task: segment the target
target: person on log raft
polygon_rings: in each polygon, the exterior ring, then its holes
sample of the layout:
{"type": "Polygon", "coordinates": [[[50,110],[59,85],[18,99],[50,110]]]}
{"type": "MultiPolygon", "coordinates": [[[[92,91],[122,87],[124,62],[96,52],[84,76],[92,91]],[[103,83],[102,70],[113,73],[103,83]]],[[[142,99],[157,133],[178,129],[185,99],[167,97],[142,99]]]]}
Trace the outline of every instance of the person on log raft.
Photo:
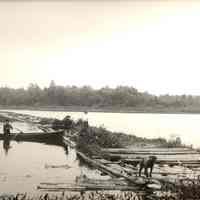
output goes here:
{"type": "Polygon", "coordinates": [[[64,127],[66,130],[68,134],[72,128],[73,124],[73,121],[72,121],[70,116],[68,115],[63,119],[64,127]]]}
{"type": "Polygon", "coordinates": [[[156,163],[157,157],[155,156],[150,156],[146,158],[144,158],[142,159],[139,164],[139,176],[141,176],[141,172],[144,167],[144,173],[146,176],[147,177],[152,177],[152,172],[154,167],[155,161],[156,163]],[[148,173],[148,169],[150,168],[150,170],[148,173]]]}
{"type": "Polygon", "coordinates": [[[84,114],[82,118],[83,122],[82,127],[82,131],[83,131],[87,132],[89,127],[88,118],[88,112],[86,111],[84,111],[84,114]]]}
{"type": "Polygon", "coordinates": [[[10,135],[10,130],[13,129],[12,125],[10,124],[8,119],[7,119],[4,124],[3,127],[3,131],[4,135],[10,135]]]}

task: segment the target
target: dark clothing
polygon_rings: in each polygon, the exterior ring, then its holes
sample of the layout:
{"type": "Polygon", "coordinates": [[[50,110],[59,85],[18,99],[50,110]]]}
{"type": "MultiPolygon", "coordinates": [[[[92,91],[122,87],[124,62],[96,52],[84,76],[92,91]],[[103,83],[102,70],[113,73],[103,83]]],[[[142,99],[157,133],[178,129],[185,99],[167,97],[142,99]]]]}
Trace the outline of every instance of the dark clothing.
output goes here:
{"type": "Polygon", "coordinates": [[[52,128],[56,130],[61,129],[63,129],[63,122],[60,120],[56,119],[56,121],[55,119],[52,125],[52,128]]]}
{"type": "Polygon", "coordinates": [[[67,119],[64,120],[64,125],[65,129],[70,130],[72,128],[72,124],[73,124],[72,120],[67,118],[67,119]]]}
{"type": "Polygon", "coordinates": [[[3,127],[3,131],[5,135],[9,135],[10,134],[10,130],[14,128],[9,124],[4,124],[3,127]]]}
{"type": "Polygon", "coordinates": [[[82,129],[80,129],[84,132],[88,132],[89,126],[88,121],[83,121],[82,125],[82,129]]]}
{"type": "Polygon", "coordinates": [[[6,155],[7,154],[9,149],[11,148],[10,143],[10,138],[9,137],[5,137],[3,141],[3,147],[5,151],[6,155]]]}

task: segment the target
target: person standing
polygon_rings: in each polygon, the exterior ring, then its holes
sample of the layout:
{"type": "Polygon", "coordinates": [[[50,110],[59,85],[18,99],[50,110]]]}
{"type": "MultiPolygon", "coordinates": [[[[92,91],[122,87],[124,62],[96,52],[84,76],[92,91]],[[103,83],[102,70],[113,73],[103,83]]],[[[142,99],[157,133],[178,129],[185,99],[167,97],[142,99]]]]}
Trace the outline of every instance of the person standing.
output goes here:
{"type": "Polygon", "coordinates": [[[12,125],[10,124],[8,119],[7,119],[4,124],[3,127],[3,128],[4,135],[10,135],[10,133],[11,131],[9,130],[13,129],[12,125]]]}
{"type": "Polygon", "coordinates": [[[63,120],[65,130],[66,128],[67,133],[70,133],[70,129],[71,130],[73,126],[73,122],[70,116],[68,114],[63,120]]]}
{"type": "Polygon", "coordinates": [[[87,130],[89,126],[88,119],[88,112],[86,111],[84,111],[83,120],[83,129],[86,130],[87,130]]]}

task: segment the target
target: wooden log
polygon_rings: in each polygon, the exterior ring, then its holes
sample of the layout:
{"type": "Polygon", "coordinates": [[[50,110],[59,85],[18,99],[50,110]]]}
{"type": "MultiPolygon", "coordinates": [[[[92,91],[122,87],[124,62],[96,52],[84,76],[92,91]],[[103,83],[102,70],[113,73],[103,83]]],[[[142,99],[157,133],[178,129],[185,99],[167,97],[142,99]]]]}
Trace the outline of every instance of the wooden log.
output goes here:
{"type": "Polygon", "coordinates": [[[194,149],[188,148],[126,148],[128,149],[124,148],[102,148],[102,151],[105,152],[115,153],[118,152],[122,153],[127,152],[180,152],[195,151],[194,149]]]}
{"type": "Polygon", "coordinates": [[[139,187],[135,186],[119,186],[97,185],[73,185],[69,186],[65,185],[66,186],[38,186],[37,189],[40,190],[60,190],[77,191],[90,191],[107,190],[107,191],[111,190],[128,191],[135,191],[140,189],[139,187]]]}
{"type": "Polygon", "coordinates": [[[98,169],[102,172],[109,175],[109,176],[114,177],[120,177],[119,174],[116,174],[112,172],[111,173],[109,169],[108,171],[104,165],[100,163],[95,161],[96,160],[93,160],[86,156],[82,153],[78,151],[77,152],[77,156],[78,156],[82,159],[88,164],[93,166],[98,169]]]}
{"type": "MultiPolygon", "coordinates": [[[[200,163],[200,156],[185,155],[170,156],[170,155],[168,156],[157,156],[157,162],[173,162],[182,161],[180,162],[184,161],[189,163],[192,162],[200,163]]],[[[143,155],[137,156],[133,155],[117,154],[107,154],[106,157],[107,160],[112,160],[110,161],[114,160],[116,161],[125,160],[140,161],[142,158],[149,157],[149,155],[143,155]]]]}
{"type": "MultiPolygon", "coordinates": [[[[109,185],[107,184],[113,185],[117,185],[128,186],[126,181],[123,179],[115,178],[109,179],[103,180],[105,179],[92,179],[86,178],[86,179],[76,182],[78,184],[79,182],[79,186],[81,183],[82,185],[85,184],[103,185],[109,185]]],[[[40,185],[52,186],[63,185],[61,186],[66,185],[70,185],[70,182],[41,182],[40,185]]]]}
{"type": "Polygon", "coordinates": [[[169,152],[171,151],[167,152],[163,152],[149,151],[148,152],[142,151],[134,151],[130,150],[124,151],[107,151],[103,150],[104,153],[106,153],[114,155],[116,154],[117,155],[122,155],[120,154],[124,155],[128,154],[129,156],[129,154],[134,155],[189,155],[187,154],[192,155],[196,155],[197,153],[200,157],[200,153],[196,151],[179,151],[175,152],[177,151],[169,152]]]}
{"type": "Polygon", "coordinates": [[[194,164],[196,163],[192,164],[183,163],[183,166],[189,168],[200,168],[200,164],[194,164]]]}
{"type": "MultiPolygon", "coordinates": [[[[161,157],[157,157],[156,163],[161,164],[179,164],[183,163],[194,164],[200,164],[200,161],[198,157],[196,158],[184,157],[184,156],[182,157],[172,157],[174,158],[168,157],[163,158],[161,157]]],[[[110,156],[105,158],[108,159],[108,164],[114,160],[115,161],[120,162],[124,162],[128,164],[133,164],[135,166],[144,158],[147,156],[135,157],[118,156],[117,157],[113,156],[110,156]]],[[[106,162],[105,163],[106,165],[106,162]]]]}
{"type": "MultiPolygon", "coordinates": [[[[179,171],[174,172],[164,171],[160,168],[157,168],[157,170],[159,170],[160,171],[155,171],[156,169],[153,171],[152,174],[165,176],[172,175],[179,175],[177,174],[181,175],[181,174],[185,175],[189,174],[187,175],[191,174],[191,170],[190,172],[185,172],[181,171],[177,172],[179,171]]],[[[138,169],[136,169],[126,165],[125,167],[132,170],[132,173],[137,174],[138,174],[138,169]]]]}
{"type": "MultiPolygon", "coordinates": [[[[188,166],[196,165],[200,167],[200,161],[198,160],[157,160],[156,163],[159,164],[175,165],[182,165],[184,164],[188,166]]],[[[142,160],[140,159],[122,159],[124,163],[135,165],[137,164],[142,160]]]]}
{"type": "MultiPolygon", "coordinates": [[[[93,160],[86,156],[82,153],[78,151],[77,150],[77,154],[85,160],[85,162],[86,162],[95,167],[101,171],[104,171],[113,175],[117,177],[121,177],[123,178],[130,183],[135,186],[141,186],[143,187],[149,183],[156,180],[156,179],[150,178],[152,179],[148,179],[145,177],[139,177],[127,175],[124,171],[115,170],[111,167],[108,167],[95,160],[93,160]]],[[[171,183],[171,180],[167,180],[164,178],[157,179],[157,180],[161,180],[162,182],[166,181],[165,182],[171,183]]],[[[173,180],[172,183],[174,183],[173,180]]]]}
{"type": "MultiPolygon", "coordinates": [[[[135,177],[130,177],[126,175],[121,172],[119,172],[116,170],[111,169],[111,168],[106,166],[95,160],[93,160],[86,156],[82,153],[78,151],[77,150],[77,154],[83,159],[84,159],[84,161],[100,170],[106,173],[108,173],[114,175],[116,177],[121,177],[125,178],[125,179],[133,184],[135,184],[137,180],[137,178],[135,177]]],[[[144,185],[144,182],[143,183],[144,185]]]]}

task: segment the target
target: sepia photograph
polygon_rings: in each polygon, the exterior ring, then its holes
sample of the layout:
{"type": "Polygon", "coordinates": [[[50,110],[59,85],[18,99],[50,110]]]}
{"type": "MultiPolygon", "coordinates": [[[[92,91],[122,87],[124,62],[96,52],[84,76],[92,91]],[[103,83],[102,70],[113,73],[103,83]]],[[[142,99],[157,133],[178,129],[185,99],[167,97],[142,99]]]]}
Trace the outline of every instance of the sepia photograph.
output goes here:
{"type": "Polygon", "coordinates": [[[200,23],[200,1],[196,0],[0,0],[0,159],[0,200],[200,200],[200,23]]]}

